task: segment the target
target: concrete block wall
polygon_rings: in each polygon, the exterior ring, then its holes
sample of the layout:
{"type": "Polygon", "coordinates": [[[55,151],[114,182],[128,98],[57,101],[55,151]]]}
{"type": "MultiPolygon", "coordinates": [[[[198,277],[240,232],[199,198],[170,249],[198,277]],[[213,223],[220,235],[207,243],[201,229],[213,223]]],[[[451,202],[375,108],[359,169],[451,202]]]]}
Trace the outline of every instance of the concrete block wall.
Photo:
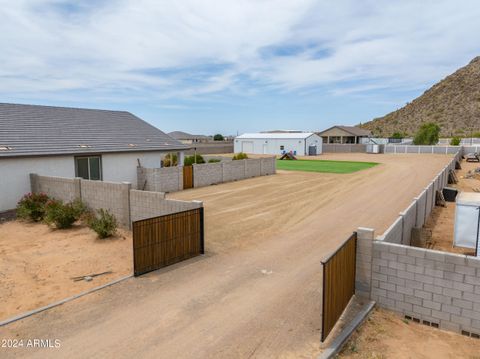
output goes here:
{"type": "Polygon", "coordinates": [[[262,176],[267,175],[271,175],[276,173],[276,157],[268,157],[264,158],[261,158],[261,174],[262,176]]]}
{"type": "Polygon", "coordinates": [[[137,189],[149,191],[164,192],[173,192],[183,190],[183,167],[179,166],[173,166],[175,167],[152,168],[137,167],[137,189]]]}
{"type": "Polygon", "coordinates": [[[245,172],[246,170],[245,177],[248,178],[257,177],[261,176],[261,171],[262,163],[261,159],[248,159],[246,160],[245,161],[245,172]]]}
{"type": "Polygon", "coordinates": [[[202,207],[203,203],[199,201],[185,201],[165,199],[165,194],[160,192],[155,192],[135,190],[130,190],[131,220],[133,221],[184,211],[202,207]]]}
{"type": "Polygon", "coordinates": [[[76,198],[81,199],[91,210],[97,210],[101,208],[109,210],[116,218],[119,224],[124,227],[130,228],[132,221],[198,208],[203,206],[202,202],[196,201],[184,201],[165,199],[165,193],[161,192],[143,191],[131,189],[131,183],[118,183],[98,181],[92,181],[80,179],[68,179],[64,178],[40,176],[34,174],[30,175],[32,191],[37,192],[41,190],[50,196],[65,201],[70,201],[76,198]],[[59,184],[58,189],[55,184],[59,184]]]}
{"type": "Polygon", "coordinates": [[[81,199],[90,209],[97,210],[103,208],[111,212],[116,218],[119,224],[126,227],[130,227],[129,192],[131,188],[131,183],[119,183],[85,180],[81,179],[81,199]]]}
{"type": "Polygon", "coordinates": [[[419,196],[414,198],[413,202],[408,206],[406,210],[400,213],[398,218],[393,223],[378,239],[389,243],[404,244],[409,245],[411,240],[411,233],[413,228],[421,228],[429,217],[435,205],[436,195],[436,190],[442,190],[447,184],[449,170],[455,169],[455,163],[460,160],[461,152],[457,152],[453,158],[434,178],[431,182],[419,196]]]}
{"type": "Polygon", "coordinates": [[[238,180],[246,179],[245,160],[238,160],[227,163],[222,163],[223,167],[223,178],[224,182],[228,182],[238,180]]]}
{"type": "Polygon", "coordinates": [[[194,164],[194,177],[193,175],[194,183],[194,187],[201,187],[208,186],[214,184],[218,184],[223,182],[223,161],[218,163],[194,164]]]}
{"type": "Polygon", "coordinates": [[[476,334],[480,334],[480,258],[473,257],[389,243],[382,241],[373,241],[371,283],[371,297],[380,306],[390,310],[436,324],[441,328],[458,332],[465,331],[476,334]]]}
{"type": "Polygon", "coordinates": [[[355,294],[366,298],[370,298],[371,288],[372,264],[372,251],[374,236],[374,229],[359,227],[357,231],[356,265],[355,294]]]}
{"type": "Polygon", "coordinates": [[[47,194],[51,197],[66,202],[70,202],[77,198],[80,198],[80,179],[76,179],[59,177],[54,177],[40,176],[36,174],[30,174],[31,191],[34,193],[38,193],[42,192],[47,194]]]}

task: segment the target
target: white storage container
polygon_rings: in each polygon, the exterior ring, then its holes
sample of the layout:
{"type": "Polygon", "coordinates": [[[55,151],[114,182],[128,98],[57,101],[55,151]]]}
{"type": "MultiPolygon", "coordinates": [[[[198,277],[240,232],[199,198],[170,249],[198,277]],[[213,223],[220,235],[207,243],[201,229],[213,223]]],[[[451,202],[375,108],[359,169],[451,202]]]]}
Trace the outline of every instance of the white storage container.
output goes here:
{"type": "Polygon", "coordinates": [[[472,192],[461,192],[456,199],[455,227],[454,232],[454,246],[476,249],[476,253],[480,255],[478,239],[479,233],[478,234],[480,203],[480,193],[472,192]]]}

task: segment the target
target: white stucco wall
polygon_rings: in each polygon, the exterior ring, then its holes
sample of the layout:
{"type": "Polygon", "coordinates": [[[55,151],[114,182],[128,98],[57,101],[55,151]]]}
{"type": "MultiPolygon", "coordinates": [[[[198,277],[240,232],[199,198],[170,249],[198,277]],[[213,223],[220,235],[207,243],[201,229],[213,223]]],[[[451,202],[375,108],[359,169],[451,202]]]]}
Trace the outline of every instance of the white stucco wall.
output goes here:
{"type": "Polygon", "coordinates": [[[30,183],[29,174],[34,173],[51,176],[65,177],[72,178],[75,174],[73,156],[59,156],[55,157],[51,157],[8,159],[0,159],[0,211],[8,210],[15,208],[18,201],[22,196],[30,191],[30,183]]]}
{"type": "MultiPolygon", "coordinates": [[[[29,174],[34,173],[47,176],[54,176],[71,178],[75,177],[75,172],[74,155],[70,156],[60,156],[0,159],[0,211],[8,210],[15,208],[18,201],[24,194],[30,192],[30,183],[29,174]]],[[[103,180],[113,182],[132,182],[132,188],[136,188],[137,180],[137,159],[140,159],[142,166],[154,168],[160,167],[160,162],[166,153],[158,151],[159,152],[149,152],[106,154],[102,154],[102,164],[103,180]]]]}
{"type": "Polygon", "coordinates": [[[288,138],[284,139],[274,139],[270,138],[258,139],[243,139],[237,138],[234,142],[234,152],[237,153],[242,152],[244,142],[253,142],[253,154],[261,154],[280,155],[283,151],[279,149],[283,144],[285,152],[296,152],[297,155],[301,156],[308,155],[308,148],[310,144],[317,144],[317,154],[322,154],[322,139],[318,136],[314,134],[306,139],[292,139],[288,138]]]}

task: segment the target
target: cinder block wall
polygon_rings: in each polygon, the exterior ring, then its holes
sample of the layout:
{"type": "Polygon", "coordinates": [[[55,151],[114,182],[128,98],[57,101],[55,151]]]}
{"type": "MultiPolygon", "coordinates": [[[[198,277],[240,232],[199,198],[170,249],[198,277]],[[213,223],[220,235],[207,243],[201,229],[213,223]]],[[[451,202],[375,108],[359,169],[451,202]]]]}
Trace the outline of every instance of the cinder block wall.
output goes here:
{"type": "Polygon", "coordinates": [[[261,158],[261,175],[271,175],[276,173],[276,157],[270,157],[266,158],[261,158]]]}
{"type": "Polygon", "coordinates": [[[124,227],[130,228],[132,221],[198,208],[203,206],[202,202],[196,201],[191,202],[165,199],[165,193],[161,192],[157,192],[133,190],[130,183],[119,183],[96,181],[92,181],[80,179],[69,179],[53,177],[40,176],[33,174],[31,176],[31,185],[33,193],[41,190],[50,196],[65,201],[70,201],[76,198],[80,199],[91,209],[96,210],[101,208],[109,210],[116,218],[119,224],[124,227]],[[55,187],[57,183],[60,187],[55,187]]]}
{"type": "Polygon", "coordinates": [[[325,153],[365,153],[367,149],[367,145],[365,144],[322,144],[322,152],[325,153]]]}
{"type": "Polygon", "coordinates": [[[223,167],[223,178],[224,182],[228,182],[238,180],[245,179],[246,177],[246,170],[245,161],[243,160],[237,160],[230,162],[226,163],[222,163],[223,167]]]}
{"type": "Polygon", "coordinates": [[[201,187],[208,186],[214,184],[218,184],[223,182],[223,161],[218,163],[196,164],[193,165],[194,176],[194,187],[201,187]]]}
{"type": "Polygon", "coordinates": [[[137,189],[149,191],[164,192],[175,192],[183,189],[183,167],[175,166],[174,167],[152,168],[137,167],[137,189]]]}
{"type": "Polygon", "coordinates": [[[246,170],[245,177],[249,178],[261,176],[261,168],[262,164],[261,159],[246,159],[245,162],[246,170]]]}
{"type": "Polygon", "coordinates": [[[91,209],[96,210],[101,208],[109,210],[116,218],[119,223],[123,226],[130,227],[129,196],[129,192],[131,188],[131,183],[119,183],[85,180],[81,179],[81,199],[91,209]]]}
{"type": "Polygon", "coordinates": [[[160,192],[154,192],[135,190],[130,190],[131,220],[133,221],[184,211],[202,207],[203,203],[199,201],[192,201],[192,202],[176,200],[165,199],[165,194],[160,192]]]}
{"type": "Polygon", "coordinates": [[[75,198],[79,198],[80,196],[79,190],[77,188],[79,185],[79,180],[69,178],[55,177],[40,176],[36,174],[30,174],[31,189],[33,193],[38,193],[42,192],[48,194],[49,196],[62,201],[67,202],[73,201],[75,198]]]}
{"type": "Polygon", "coordinates": [[[465,331],[480,334],[480,259],[473,257],[401,245],[379,241],[373,241],[371,285],[371,298],[377,302],[380,306],[406,315],[437,324],[444,329],[458,332],[465,331]]]}
{"type": "MultiPolygon", "coordinates": [[[[442,169],[420,195],[416,197],[406,210],[400,213],[398,218],[394,222],[378,239],[386,242],[409,245],[411,240],[411,233],[413,228],[421,228],[429,217],[435,205],[436,195],[436,190],[442,190],[448,183],[448,172],[455,169],[455,163],[460,160],[461,152],[458,151],[449,164],[442,169]]],[[[458,147],[451,147],[458,149],[458,147]]]]}

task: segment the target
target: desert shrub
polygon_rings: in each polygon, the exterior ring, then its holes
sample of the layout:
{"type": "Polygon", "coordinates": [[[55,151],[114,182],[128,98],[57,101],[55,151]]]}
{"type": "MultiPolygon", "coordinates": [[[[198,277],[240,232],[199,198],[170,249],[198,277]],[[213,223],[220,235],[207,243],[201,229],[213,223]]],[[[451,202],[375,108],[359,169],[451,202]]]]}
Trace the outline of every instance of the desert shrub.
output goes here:
{"type": "Polygon", "coordinates": [[[163,165],[164,167],[168,167],[177,166],[178,164],[178,158],[177,154],[173,153],[169,153],[164,157],[163,161],[163,165]]]}
{"type": "Polygon", "coordinates": [[[186,156],[184,160],[184,165],[186,166],[190,166],[194,164],[194,163],[198,164],[202,164],[206,162],[205,161],[203,157],[201,155],[197,154],[198,155],[186,156]]]}
{"type": "Polygon", "coordinates": [[[480,132],[474,132],[471,136],[471,137],[476,138],[480,138],[480,132]]]}
{"type": "Polygon", "coordinates": [[[413,141],[414,145],[435,145],[439,142],[440,127],[435,123],[424,123],[420,128],[416,134],[413,141]]]}
{"type": "Polygon", "coordinates": [[[44,220],[47,224],[52,225],[59,229],[63,229],[70,228],[77,219],[76,212],[73,207],[74,206],[70,203],[65,204],[61,201],[52,199],[46,203],[45,208],[45,213],[44,220]]]}
{"type": "Polygon", "coordinates": [[[111,236],[115,234],[117,227],[117,221],[114,215],[107,210],[103,209],[99,209],[97,212],[97,216],[93,216],[89,222],[89,227],[96,232],[100,239],[106,238],[111,236]]]}
{"type": "Polygon", "coordinates": [[[32,220],[37,222],[43,220],[45,213],[45,206],[49,199],[48,195],[44,193],[29,193],[24,195],[17,205],[16,212],[18,217],[24,219],[32,220]]]}
{"type": "Polygon", "coordinates": [[[208,163],[217,163],[222,161],[219,159],[212,158],[208,160],[208,163]]]}
{"type": "Polygon", "coordinates": [[[232,159],[235,160],[239,160],[248,159],[248,155],[245,153],[241,152],[239,153],[234,155],[232,159]]]}
{"type": "Polygon", "coordinates": [[[461,139],[460,137],[454,136],[456,137],[452,137],[450,141],[450,145],[455,146],[456,146],[460,145],[461,139]]]}

